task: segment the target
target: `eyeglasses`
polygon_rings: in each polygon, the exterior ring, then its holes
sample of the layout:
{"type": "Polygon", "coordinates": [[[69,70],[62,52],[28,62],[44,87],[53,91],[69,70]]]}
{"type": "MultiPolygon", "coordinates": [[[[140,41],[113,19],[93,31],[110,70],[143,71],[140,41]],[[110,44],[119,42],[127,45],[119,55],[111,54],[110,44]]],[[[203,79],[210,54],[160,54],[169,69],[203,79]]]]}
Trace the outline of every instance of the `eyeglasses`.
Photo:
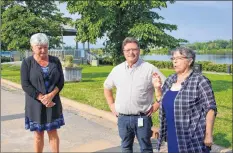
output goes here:
{"type": "Polygon", "coordinates": [[[188,59],[188,57],[184,57],[180,56],[182,57],[173,57],[169,58],[171,59],[171,61],[177,60],[188,59]]]}
{"type": "Polygon", "coordinates": [[[136,48],[131,48],[131,49],[123,50],[125,53],[128,53],[132,50],[133,53],[134,51],[134,53],[138,51],[140,49],[136,48]]]}

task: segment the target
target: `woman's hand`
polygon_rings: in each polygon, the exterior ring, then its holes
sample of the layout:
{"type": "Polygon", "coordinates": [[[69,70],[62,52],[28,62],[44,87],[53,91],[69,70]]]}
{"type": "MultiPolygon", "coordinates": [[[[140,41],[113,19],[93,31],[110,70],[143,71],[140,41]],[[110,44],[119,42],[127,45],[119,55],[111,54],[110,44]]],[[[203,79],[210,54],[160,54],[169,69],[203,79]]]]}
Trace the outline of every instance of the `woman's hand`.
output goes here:
{"type": "Polygon", "coordinates": [[[46,105],[47,103],[47,101],[42,101],[42,100],[44,97],[44,95],[40,93],[39,94],[37,98],[43,105],[46,105]]]}
{"type": "Polygon", "coordinates": [[[213,142],[213,136],[210,134],[206,134],[205,137],[204,142],[205,146],[210,147],[212,146],[213,142]]]}
{"type": "Polygon", "coordinates": [[[45,106],[49,108],[54,106],[56,103],[55,103],[51,101],[52,102],[48,102],[45,106]]]}
{"type": "Polygon", "coordinates": [[[162,86],[162,82],[160,77],[157,73],[153,73],[152,78],[153,81],[152,82],[155,89],[161,89],[162,86]]]}
{"type": "Polygon", "coordinates": [[[41,100],[41,102],[45,105],[46,105],[50,102],[51,102],[54,97],[52,94],[47,94],[43,96],[41,100]]]}
{"type": "Polygon", "coordinates": [[[43,97],[43,94],[39,93],[38,97],[37,95],[37,100],[40,100],[41,101],[43,97]]]}

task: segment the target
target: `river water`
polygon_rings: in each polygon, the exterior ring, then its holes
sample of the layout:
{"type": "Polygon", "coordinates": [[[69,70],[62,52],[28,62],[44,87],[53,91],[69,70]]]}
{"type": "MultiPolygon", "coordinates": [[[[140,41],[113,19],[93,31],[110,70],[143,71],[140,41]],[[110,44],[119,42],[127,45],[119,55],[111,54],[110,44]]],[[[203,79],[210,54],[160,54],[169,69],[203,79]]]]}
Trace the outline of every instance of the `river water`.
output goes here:
{"type": "MultiPolygon", "coordinates": [[[[232,54],[214,55],[216,54],[202,54],[200,55],[196,55],[196,61],[210,61],[217,64],[232,64],[232,54]]],[[[154,54],[150,55],[140,56],[143,58],[141,59],[148,60],[165,61],[169,61],[171,57],[171,55],[165,55],[154,54]]]]}

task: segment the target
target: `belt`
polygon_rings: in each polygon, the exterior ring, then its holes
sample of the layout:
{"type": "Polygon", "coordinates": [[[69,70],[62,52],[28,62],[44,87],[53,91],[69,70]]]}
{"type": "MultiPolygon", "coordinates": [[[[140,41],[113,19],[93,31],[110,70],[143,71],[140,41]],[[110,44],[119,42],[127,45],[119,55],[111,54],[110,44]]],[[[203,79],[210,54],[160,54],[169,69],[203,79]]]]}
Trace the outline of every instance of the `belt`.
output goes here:
{"type": "Polygon", "coordinates": [[[119,115],[124,116],[146,116],[146,114],[145,113],[133,114],[125,114],[119,113],[119,115]]]}

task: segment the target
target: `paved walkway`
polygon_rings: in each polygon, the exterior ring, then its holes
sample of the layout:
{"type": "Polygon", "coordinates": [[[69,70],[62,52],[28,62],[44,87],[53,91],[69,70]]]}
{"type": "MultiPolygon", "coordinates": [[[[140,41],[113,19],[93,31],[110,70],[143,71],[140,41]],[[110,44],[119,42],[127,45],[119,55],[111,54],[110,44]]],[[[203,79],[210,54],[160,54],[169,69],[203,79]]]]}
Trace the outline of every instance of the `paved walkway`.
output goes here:
{"type": "MultiPolygon", "coordinates": [[[[99,151],[116,152],[120,152],[120,140],[116,129],[116,125],[113,123],[95,116],[93,116],[75,109],[68,105],[64,105],[64,115],[66,124],[63,128],[59,129],[60,141],[60,152],[94,152],[99,151]]],[[[28,131],[24,129],[24,96],[22,92],[17,90],[1,87],[1,93],[2,97],[1,98],[1,152],[33,152],[33,133],[28,131]]],[[[45,133],[45,145],[44,152],[51,152],[48,144],[48,137],[45,133]]],[[[137,151],[137,145],[135,149],[137,151]]]]}
{"type": "MultiPolygon", "coordinates": [[[[60,151],[63,152],[120,152],[120,139],[118,135],[116,120],[113,115],[109,112],[104,111],[82,104],[73,101],[66,98],[62,97],[63,106],[64,110],[64,116],[66,124],[65,126],[58,130],[60,137],[60,151]]],[[[25,105],[24,100],[24,94],[19,85],[2,79],[1,82],[1,138],[1,152],[33,152],[33,133],[28,131],[24,129],[24,109],[25,105]]],[[[212,148],[212,152],[233,152],[228,149],[225,149],[219,146],[215,145],[212,148]]],[[[45,133],[45,146],[44,151],[49,153],[50,149],[48,143],[48,137],[45,133]]],[[[138,152],[140,151],[139,146],[135,139],[134,151],[138,152]]],[[[162,152],[166,152],[166,144],[161,149],[162,152]]]]}

